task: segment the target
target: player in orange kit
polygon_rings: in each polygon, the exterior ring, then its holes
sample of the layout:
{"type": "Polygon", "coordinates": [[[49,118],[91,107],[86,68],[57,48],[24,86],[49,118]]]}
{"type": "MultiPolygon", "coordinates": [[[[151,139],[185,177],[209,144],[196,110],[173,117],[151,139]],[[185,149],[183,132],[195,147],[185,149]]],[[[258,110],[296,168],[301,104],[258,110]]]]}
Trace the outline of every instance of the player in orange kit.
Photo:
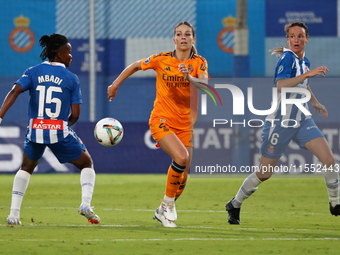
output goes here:
{"type": "Polygon", "coordinates": [[[187,178],[192,156],[192,149],[193,125],[196,119],[197,114],[198,90],[190,84],[197,86],[198,82],[207,83],[208,78],[207,63],[205,59],[197,54],[194,44],[196,40],[194,27],[189,22],[179,22],[174,29],[174,41],[176,48],[173,52],[167,52],[153,55],[148,58],[137,61],[125,68],[113,83],[108,88],[108,96],[111,101],[116,95],[118,88],[123,81],[137,71],[142,70],[153,69],[157,72],[156,83],[156,87],[157,91],[153,109],[150,117],[149,124],[152,136],[157,141],[160,146],[172,159],[172,163],[168,170],[165,196],[156,211],[154,218],[161,222],[164,227],[176,227],[177,215],[175,205],[175,201],[182,193],[186,185],[187,178]]]}

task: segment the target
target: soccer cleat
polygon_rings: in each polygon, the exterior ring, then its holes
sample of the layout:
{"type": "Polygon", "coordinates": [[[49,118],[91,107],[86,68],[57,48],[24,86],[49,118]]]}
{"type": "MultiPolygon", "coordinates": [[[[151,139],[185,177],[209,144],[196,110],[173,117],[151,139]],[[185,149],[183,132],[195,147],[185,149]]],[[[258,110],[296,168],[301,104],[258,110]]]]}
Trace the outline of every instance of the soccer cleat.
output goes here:
{"type": "Polygon", "coordinates": [[[173,222],[165,218],[163,214],[160,212],[158,208],[157,208],[155,212],[155,214],[153,218],[154,219],[155,219],[161,223],[162,223],[164,227],[174,228],[178,226],[173,222]]]}
{"type": "Polygon", "coordinates": [[[172,221],[176,221],[177,219],[177,214],[175,206],[175,202],[173,201],[163,201],[162,203],[162,207],[164,212],[163,214],[165,218],[166,219],[172,221]]]}
{"type": "Polygon", "coordinates": [[[79,214],[87,218],[89,223],[94,224],[98,224],[100,223],[100,219],[98,215],[95,214],[90,206],[84,205],[82,203],[78,210],[79,214]]]}
{"type": "Polygon", "coordinates": [[[229,224],[234,224],[241,225],[239,216],[240,212],[240,208],[235,208],[232,203],[232,201],[236,198],[231,199],[226,205],[226,209],[228,212],[228,220],[229,224]]]}
{"type": "Polygon", "coordinates": [[[9,215],[7,218],[7,223],[10,225],[22,225],[22,224],[19,218],[14,216],[9,215]]]}
{"type": "Polygon", "coordinates": [[[338,204],[334,207],[333,208],[330,202],[330,210],[331,214],[336,216],[340,215],[340,204],[338,204]]]}

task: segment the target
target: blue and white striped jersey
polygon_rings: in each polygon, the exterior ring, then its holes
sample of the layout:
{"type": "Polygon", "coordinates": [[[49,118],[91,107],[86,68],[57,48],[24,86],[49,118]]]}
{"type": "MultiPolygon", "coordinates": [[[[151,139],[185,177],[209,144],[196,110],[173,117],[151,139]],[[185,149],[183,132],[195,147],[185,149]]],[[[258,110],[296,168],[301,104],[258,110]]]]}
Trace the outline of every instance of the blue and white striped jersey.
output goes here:
{"type": "Polygon", "coordinates": [[[29,90],[30,96],[28,112],[28,127],[26,135],[30,141],[41,144],[51,144],[56,143],[67,136],[72,133],[68,125],[68,117],[71,112],[71,105],[76,104],[81,104],[82,100],[78,77],[66,69],[64,64],[55,62],[47,62],[47,61],[33,67],[28,68],[16,83],[22,86],[24,91],[29,90]]]}
{"type": "MultiPolygon", "coordinates": [[[[300,75],[308,71],[310,67],[310,63],[308,59],[304,56],[302,61],[293,51],[285,48],[283,53],[278,61],[275,71],[275,87],[278,80],[292,78],[300,75]]],[[[306,115],[295,105],[291,104],[287,104],[286,111],[286,115],[281,115],[281,93],[278,93],[278,104],[276,110],[271,114],[267,116],[266,120],[272,119],[276,119],[280,121],[281,124],[283,120],[285,125],[281,125],[282,127],[293,126],[296,128],[300,126],[300,122],[305,119],[311,118],[311,116],[306,115]],[[295,120],[296,122],[290,120],[295,120]]],[[[305,94],[295,93],[287,93],[287,98],[292,99],[299,99],[305,97],[305,94]]],[[[308,85],[308,79],[306,79],[295,87],[303,88],[307,89],[308,85]]],[[[308,103],[304,103],[303,105],[308,111],[308,103]]]]}

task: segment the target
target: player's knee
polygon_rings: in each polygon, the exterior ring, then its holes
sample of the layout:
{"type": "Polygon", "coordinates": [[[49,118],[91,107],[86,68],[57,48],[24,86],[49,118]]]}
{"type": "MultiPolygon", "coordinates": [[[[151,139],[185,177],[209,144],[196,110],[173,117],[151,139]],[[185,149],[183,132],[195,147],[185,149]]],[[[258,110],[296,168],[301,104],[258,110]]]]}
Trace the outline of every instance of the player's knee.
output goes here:
{"type": "Polygon", "coordinates": [[[331,154],[327,155],[322,161],[323,165],[327,167],[334,166],[336,163],[334,156],[331,154]]]}
{"type": "Polygon", "coordinates": [[[83,162],[83,166],[85,166],[82,168],[93,168],[93,162],[91,158],[88,158],[87,160],[83,162]]]}
{"type": "Polygon", "coordinates": [[[182,166],[186,166],[188,164],[189,158],[189,154],[187,150],[183,150],[183,151],[178,153],[174,158],[173,160],[178,164],[182,166]]]}
{"type": "Polygon", "coordinates": [[[25,166],[21,166],[20,170],[26,171],[27,172],[32,175],[34,170],[34,168],[25,166]]]}
{"type": "Polygon", "coordinates": [[[268,176],[266,177],[257,178],[262,182],[263,182],[269,179],[270,179],[271,176],[268,176]]]}
{"type": "Polygon", "coordinates": [[[263,171],[259,171],[261,172],[257,172],[256,175],[258,179],[262,182],[267,180],[270,179],[271,175],[272,177],[272,173],[270,170],[269,172],[263,171]]]}
{"type": "Polygon", "coordinates": [[[82,156],[76,160],[69,162],[76,166],[77,168],[81,170],[85,168],[93,168],[93,163],[92,159],[88,153],[85,153],[83,150],[82,156]]]}

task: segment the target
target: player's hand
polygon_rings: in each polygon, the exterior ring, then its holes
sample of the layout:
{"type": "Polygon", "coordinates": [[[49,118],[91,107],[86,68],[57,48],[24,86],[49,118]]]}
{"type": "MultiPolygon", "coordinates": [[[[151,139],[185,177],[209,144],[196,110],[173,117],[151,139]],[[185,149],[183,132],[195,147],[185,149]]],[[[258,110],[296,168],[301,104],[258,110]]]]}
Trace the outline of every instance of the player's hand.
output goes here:
{"type": "Polygon", "coordinates": [[[112,101],[115,96],[116,96],[117,92],[118,86],[117,87],[114,81],[110,86],[109,85],[107,91],[109,100],[112,101]]]}
{"type": "Polygon", "coordinates": [[[178,70],[183,74],[184,78],[188,80],[189,78],[189,71],[185,63],[181,63],[180,65],[179,63],[178,70]]]}
{"type": "Polygon", "coordinates": [[[322,116],[323,114],[324,118],[328,117],[328,112],[325,106],[318,102],[319,103],[313,104],[312,105],[314,108],[315,109],[314,113],[317,114],[317,112],[319,112],[319,116],[322,116]]]}
{"type": "Polygon", "coordinates": [[[323,77],[324,77],[329,70],[326,66],[322,66],[318,67],[308,72],[308,76],[311,77],[315,77],[313,76],[319,75],[323,77]]]}

